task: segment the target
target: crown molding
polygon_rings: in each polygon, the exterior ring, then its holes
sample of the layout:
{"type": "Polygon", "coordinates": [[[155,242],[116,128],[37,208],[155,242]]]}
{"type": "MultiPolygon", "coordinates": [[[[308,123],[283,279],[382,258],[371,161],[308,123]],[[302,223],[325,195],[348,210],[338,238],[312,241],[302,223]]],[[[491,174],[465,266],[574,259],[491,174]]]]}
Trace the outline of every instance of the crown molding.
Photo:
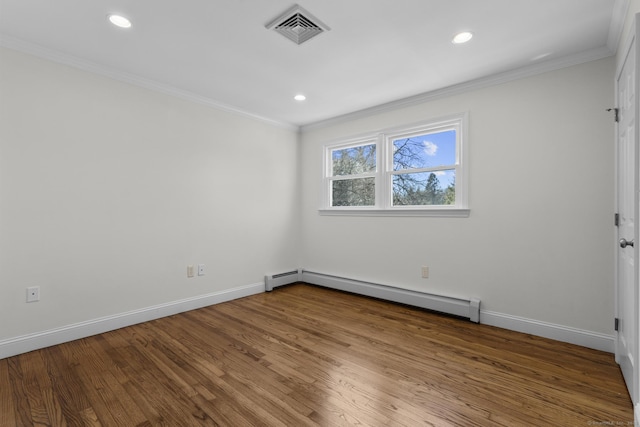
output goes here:
{"type": "Polygon", "coordinates": [[[292,124],[271,119],[219,102],[209,98],[165,84],[128,73],[106,67],[100,64],[89,61],[7,35],[0,33],[0,46],[9,49],[21,52],[47,60],[106,77],[115,80],[178,98],[249,118],[279,127],[298,132],[299,127],[292,124]]]}
{"type": "Polygon", "coordinates": [[[275,120],[234,107],[197,94],[135,75],[112,69],[108,67],[10,36],[0,33],[0,46],[61,64],[178,98],[249,118],[282,128],[300,133],[370,116],[428,102],[447,97],[528,77],[600,59],[614,55],[616,51],[609,48],[609,44],[620,38],[624,21],[620,16],[625,14],[628,7],[628,0],[616,0],[611,28],[615,26],[615,30],[610,29],[607,46],[556,59],[538,63],[501,73],[404,98],[320,121],[298,126],[294,124],[275,120]]]}
{"type": "Polygon", "coordinates": [[[605,46],[598,48],[563,57],[542,62],[458,84],[444,88],[419,94],[332,118],[300,126],[301,133],[338,124],[353,120],[365,118],[403,108],[417,105],[452,96],[533,76],[613,56],[615,52],[605,46]]]}
{"type": "Polygon", "coordinates": [[[629,7],[629,0],[616,0],[613,7],[607,42],[607,47],[615,54],[622,36],[625,20],[629,7]]]}

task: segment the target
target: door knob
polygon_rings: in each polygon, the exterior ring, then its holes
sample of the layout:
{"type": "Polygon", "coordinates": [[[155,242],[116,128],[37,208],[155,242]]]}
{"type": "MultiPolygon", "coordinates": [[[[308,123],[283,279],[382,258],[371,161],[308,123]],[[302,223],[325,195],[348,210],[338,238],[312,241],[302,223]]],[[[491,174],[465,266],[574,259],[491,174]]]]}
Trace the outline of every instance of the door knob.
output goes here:
{"type": "Polygon", "coordinates": [[[634,242],[633,240],[627,241],[627,240],[623,238],[619,240],[619,244],[621,248],[625,248],[628,246],[634,247],[634,242]]]}

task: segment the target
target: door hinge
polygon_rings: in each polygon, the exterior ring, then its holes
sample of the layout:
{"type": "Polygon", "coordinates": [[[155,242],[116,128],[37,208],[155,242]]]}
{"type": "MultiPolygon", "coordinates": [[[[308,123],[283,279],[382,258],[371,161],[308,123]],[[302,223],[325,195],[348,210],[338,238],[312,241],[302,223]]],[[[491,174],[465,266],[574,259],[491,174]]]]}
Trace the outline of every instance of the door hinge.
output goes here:
{"type": "Polygon", "coordinates": [[[613,111],[614,113],[614,120],[616,123],[619,122],[619,109],[617,108],[610,108],[605,111],[613,111]]]}
{"type": "Polygon", "coordinates": [[[614,326],[614,330],[617,331],[619,331],[619,318],[615,318],[614,326]]]}
{"type": "Polygon", "coordinates": [[[619,213],[615,213],[614,216],[614,224],[617,228],[619,225],[619,217],[620,219],[619,213]]]}

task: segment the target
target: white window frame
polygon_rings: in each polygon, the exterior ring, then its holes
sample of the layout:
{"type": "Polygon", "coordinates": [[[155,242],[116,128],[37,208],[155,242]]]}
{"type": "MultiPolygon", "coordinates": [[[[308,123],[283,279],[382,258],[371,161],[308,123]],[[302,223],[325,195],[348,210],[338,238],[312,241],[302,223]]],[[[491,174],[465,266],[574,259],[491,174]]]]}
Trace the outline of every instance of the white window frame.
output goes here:
{"type": "Polygon", "coordinates": [[[372,132],[358,137],[334,141],[323,146],[323,170],[321,207],[318,212],[322,215],[385,216],[420,216],[443,217],[468,217],[470,213],[468,202],[468,168],[466,142],[468,133],[468,113],[461,113],[414,124],[372,132]],[[455,205],[393,206],[392,191],[393,175],[415,171],[412,169],[393,171],[393,141],[400,138],[444,131],[456,129],[456,154],[455,165],[415,170],[424,172],[455,169],[456,184],[455,205]],[[332,151],[356,146],[376,144],[376,172],[351,176],[345,179],[355,179],[365,177],[375,177],[375,206],[331,206],[331,190],[333,181],[346,178],[332,176],[332,151]]]}
{"type": "MultiPolygon", "coordinates": [[[[375,198],[378,202],[380,195],[380,189],[378,185],[378,178],[379,172],[382,166],[381,160],[380,145],[377,135],[372,136],[366,136],[342,141],[326,146],[325,145],[324,180],[326,191],[323,191],[325,199],[322,206],[330,207],[332,202],[332,184],[334,181],[354,179],[371,178],[375,178],[375,198]],[[355,175],[339,175],[335,176],[332,174],[333,164],[332,151],[367,145],[375,145],[376,149],[376,170],[373,172],[368,172],[355,175]]],[[[377,206],[341,206],[339,207],[331,207],[331,209],[339,209],[351,211],[358,210],[368,210],[377,209],[377,206]]]]}

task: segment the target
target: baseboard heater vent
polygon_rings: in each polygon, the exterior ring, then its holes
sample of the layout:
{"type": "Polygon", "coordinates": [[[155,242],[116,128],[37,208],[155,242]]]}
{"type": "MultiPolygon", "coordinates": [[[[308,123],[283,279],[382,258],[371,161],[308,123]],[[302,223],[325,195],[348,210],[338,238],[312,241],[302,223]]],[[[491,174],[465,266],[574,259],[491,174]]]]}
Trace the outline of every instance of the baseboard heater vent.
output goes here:
{"type": "Polygon", "coordinates": [[[270,292],[275,287],[298,282],[302,282],[334,289],[372,297],[418,307],[469,319],[471,322],[480,323],[480,300],[475,298],[467,299],[456,298],[397,288],[389,286],[308,271],[299,269],[300,270],[265,277],[265,289],[270,292]]]}
{"type": "Polygon", "coordinates": [[[299,270],[295,270],[283,273],[265,276],[265,290],[268,292],[272,291],[276,287],[294,283],[301,281],[302,269],[297,269],[299,270]]]}

